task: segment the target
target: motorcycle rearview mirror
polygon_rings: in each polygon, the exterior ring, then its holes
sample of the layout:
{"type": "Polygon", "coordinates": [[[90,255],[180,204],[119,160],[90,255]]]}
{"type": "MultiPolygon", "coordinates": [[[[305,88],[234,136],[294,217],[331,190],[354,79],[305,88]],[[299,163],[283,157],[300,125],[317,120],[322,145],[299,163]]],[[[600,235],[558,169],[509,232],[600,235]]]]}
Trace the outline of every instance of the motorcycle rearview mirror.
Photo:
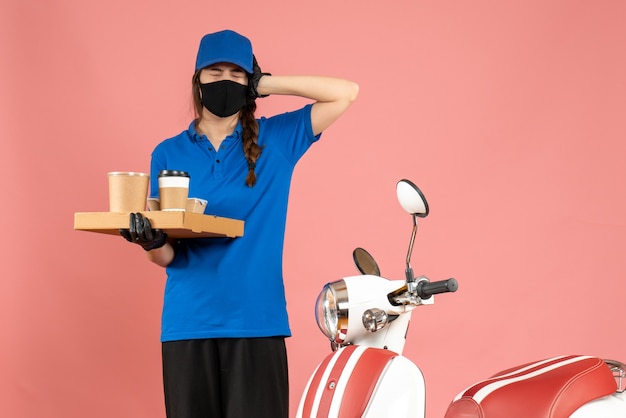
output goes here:
{"type": "Polygon", "coordinates": [[[398,182],[396,187],[397,197],[400,204],[405,211],[412,215],[413,221],[413,227],[406,259],[406,268],[405,272],[406,280],[410,293],[415,293],[416,289],[416,280],[410,263],[411,253],[412,255],[417,229],[417,217],[423,218],[427,216],[429,212],[429,207],[424,195],[418,187],[411,181],[404,179],[398,182]]]}
{"type": "Polygon", "coordinates": [[[362,248],[358,247],[353,252],[353,259],[357,268],[362,274],[367,275],[371,275],[380,276],[380,270],[378,264],[368,251],[362,248]]]}
{"type": "Polygon", "coordinates": [[[414,215],[422,218],[427,216],[429,212],[429,207],[425,197],[419,188],[409,180],[403,179],[398,182],[396,187],[397,197],[400,204],[405,211],[412,215],[414,215]]]}

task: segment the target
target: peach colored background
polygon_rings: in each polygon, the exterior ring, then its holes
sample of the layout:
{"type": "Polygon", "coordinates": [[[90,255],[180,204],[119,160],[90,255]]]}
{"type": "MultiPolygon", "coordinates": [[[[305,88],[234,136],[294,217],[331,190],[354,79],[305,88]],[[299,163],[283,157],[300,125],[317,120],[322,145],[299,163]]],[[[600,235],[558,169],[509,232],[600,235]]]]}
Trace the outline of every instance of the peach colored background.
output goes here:
{"type": "MultiPolygon", "coordinates": [[[[161,140],[186,128],[190,117],[189,82],[199,39],[204,33],[229,27],[250,36],[263,69],[277,74],[318,73],[351,78],[361,85],[360,99],[303,160],[295,173],[286,240],[285,270],[293,337],[289,340],[292,413],[310,373],[329,348],[314,322],[313,303],[322,284],[355,273],[350,254],[355,245],[367,247],[377,258],[385,276],[400,279],[412,222],[395,201],[395,181],[409,177],[423,189],[431,205],[431,215],[421,223],[412,264],[417,273],[440,279],[453,276],[460,281],[459,293],[439,297],[435,305],[415,311],[405,353],[423,369],[428,384],[427,409],[429,417],[442,416],[450,399],[471,382],[518,363],[561,354],[582,353],[626,360],[623,320],[626,285],[625,159],[626,111],[626,4],[622,1],[477,0],[368,2],[348,0],[211,2],[196,0],[166,1],[2,0],[0,11],[0,161],[3,173],[1,226],[2,286],[0,293],[0,401],[2,416],[24,418],[61,417],[163,417],[160,365],[159,322],[164,273],[146,261],[141,250],[116,237],[73,231],[73,212],[107,210],[107,170],[148,170],[150,150],[161,140]]],[[[274,114],[305,103],[297,99],[271,97],[261,101],[259,114],[274,114]]]]}

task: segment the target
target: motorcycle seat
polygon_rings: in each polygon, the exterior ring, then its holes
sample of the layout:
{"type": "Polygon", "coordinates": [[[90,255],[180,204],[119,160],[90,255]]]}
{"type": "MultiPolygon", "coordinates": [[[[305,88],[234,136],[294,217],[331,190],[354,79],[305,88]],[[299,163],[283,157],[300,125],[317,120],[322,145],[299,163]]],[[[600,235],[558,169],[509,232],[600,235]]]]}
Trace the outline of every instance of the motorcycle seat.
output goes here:
{"type": "Polygon", "coordinates": [[[477,383],[458,394],[449,406],[444,418],[532,418],[567,418],[580,407],[588,402],[614,393],[618,387],[610,369],[602,359],[596,357],[572,355],[559,357],[526,364],[500,372],[490,378],[477,383]]]}

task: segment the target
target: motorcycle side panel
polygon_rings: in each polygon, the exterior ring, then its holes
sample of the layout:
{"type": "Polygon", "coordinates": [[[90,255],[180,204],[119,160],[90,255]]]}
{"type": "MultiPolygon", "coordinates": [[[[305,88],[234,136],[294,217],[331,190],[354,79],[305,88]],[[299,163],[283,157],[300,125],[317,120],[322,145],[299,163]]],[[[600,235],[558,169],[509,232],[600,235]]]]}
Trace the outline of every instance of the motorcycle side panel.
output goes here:
{"type": "Polygon", "coordinates": [[[350,418],[359,417],[374,418],[391,416],[401,418],[424,418],[425,390],[424,378],[420,370],[408,359],[388,350],[358,346],[348,346],[326,357],[310,379],[298,409],[297,417],[316,418],[350,418]]]}
{"type": "Polygon", "coordinates": [[[626,392],[621,393],[616,393],[597,400],[595,400],[584,405],[574,412],[569,418],[622,418],[626,417],[626,392]]]}

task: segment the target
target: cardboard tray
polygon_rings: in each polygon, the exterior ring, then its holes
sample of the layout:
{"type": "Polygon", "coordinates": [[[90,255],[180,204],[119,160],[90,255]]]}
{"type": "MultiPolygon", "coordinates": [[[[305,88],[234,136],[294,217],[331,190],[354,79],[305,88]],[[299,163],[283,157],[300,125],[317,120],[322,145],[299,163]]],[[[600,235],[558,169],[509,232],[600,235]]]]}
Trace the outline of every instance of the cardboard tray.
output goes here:
{"type": "MultiPolygon", "coordinates": [[[[164,230],[172,238],[236,237],[243,236],[244,221],[184,211],[147,211],[141,213],[150,220],[152,227],[164,230]]],[[[74,214],[74,229],[114,235],[119,235],[119,228],[129,228],[129,213],[99,212],[79,212],[74,214]]]]}

